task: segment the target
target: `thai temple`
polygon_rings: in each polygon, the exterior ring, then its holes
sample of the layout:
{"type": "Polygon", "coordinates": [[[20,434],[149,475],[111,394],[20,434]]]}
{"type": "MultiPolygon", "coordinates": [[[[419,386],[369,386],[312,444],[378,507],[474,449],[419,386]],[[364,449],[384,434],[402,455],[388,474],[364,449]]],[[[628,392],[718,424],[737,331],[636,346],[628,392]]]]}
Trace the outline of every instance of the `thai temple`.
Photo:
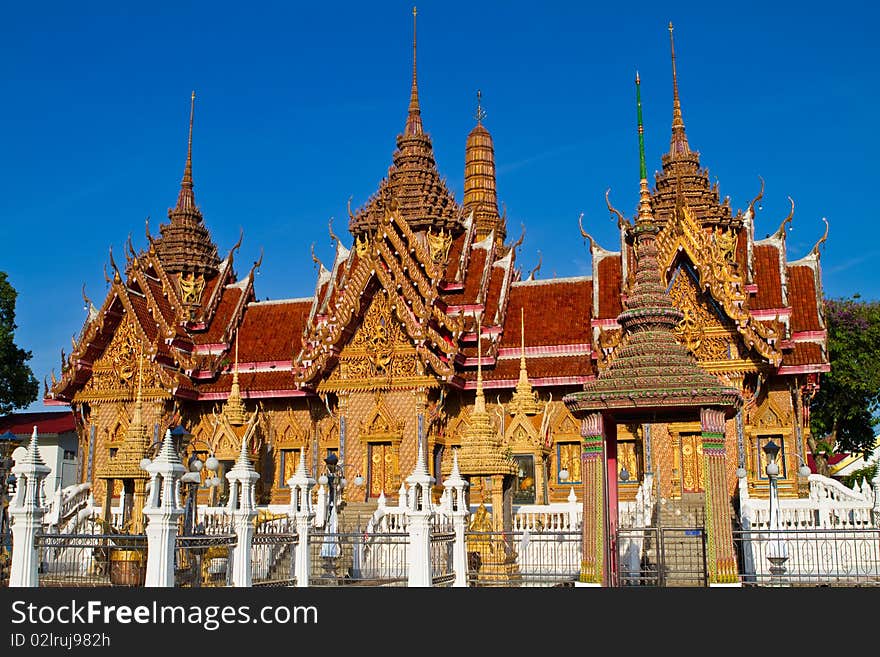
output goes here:
{"type": "MultiPolygon", "coordinates": [[[[192,111],[184,171],[176,202],[155,234],[147,224],[145,248],[109,256],[107,297],[92,305],[80,333],[45,392],[45,401],[73,408],[82,453],[80,480],[91,483],[97,501],[111,500],[127,485],[134,497],[144,494],[135,463],[156,454],[166,429],[175,428],[185,450],[216,457],[218,486],[203,491],[214,505],[226,501],[225,474],[238,461],[243,438],[258,475],[258,503],[286,504],[301,453],[311,475],[321,474],[326,456],[336,454],[348,483],[342,494],[353,507],[367,508],[381,496],[395,499],[422,448],[439,496],[456,454],[460,472],[469,482],[470,503],[548,504],[576,496],[599,536],[608,531],[607,499],[632,500],[650,478],[657,498],[701,504],[706,523],[717,523],[714,574],[730,568],[726,530],[743,469],[751,496],[767,496],[763,446],[771,440],[780,447],[779,496],[807,496],[806,478],[798,471],[807,456],[810,400],[828,369],[819,252],[828,230],[807,254],[787,252],[786,230],[795,210],[760,229],[770,237],[755,239],[763,182],[740,210],[723,198],[686,134],[670,23],[672,116],[669,150],[660,155],[661,168],[649,182],[643,145],[640,181],[634,174],[628,196],[639,201],[637,215],[628,218],[605,199],[619,229],[619,243],[599,245],[582,226],[572,225],[570,238],[588,241],[593,270],[589,276],[545,279],[521,271],[504,214],[499,212],[493,139],[481,108],[464,143],[464,194],[458,200],[444,183],[429,136],[430,107],[423,116],[417,80],[415,32],[409,102],[388,170],[374,194],[349,214],[348,235],[336,236],[333,262],[318,263],[312,296],[259,302],[254,278],[260,263],[240,269],[235,257],[241,244],[217,245],[196,201],[192,152],[192,111]]],[[[619,136],[623,148],[635,143],[635,133],[619,136]]]]}

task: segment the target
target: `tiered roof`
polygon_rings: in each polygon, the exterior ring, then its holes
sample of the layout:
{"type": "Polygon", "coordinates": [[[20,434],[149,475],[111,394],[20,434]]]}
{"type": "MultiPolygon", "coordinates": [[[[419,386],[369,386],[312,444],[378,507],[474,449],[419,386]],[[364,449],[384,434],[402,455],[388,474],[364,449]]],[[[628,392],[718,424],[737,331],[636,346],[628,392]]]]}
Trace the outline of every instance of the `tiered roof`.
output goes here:
{"type": "MultiPolygon", "coordinates": [[[[217,402],[231,395],[236,360],[241,400],[312,395],[327,380],[377,292],[385,289],[407,338],[414,344],[425,372],[448,386],[476,390],[479,364],[485,388],[514,389],[521,380],[523,354],[531,387],[576,386],[595,382],[598,371],[632,350],[631,340],[619,343],[624,321],[638,325],[667,281],[658,278],[646,307],[644,266],[636,276],[636,249],[647,250],[620,213],[621,251],[609,251],[590,240],[592,276],[524,281],[516,264],[516,245],[505,244],[506,221],[498,214],[493,144],[480,112],[466,144],[464,204],[460,207],[439,177],[429,137],[423,131],[416,79],[414,38],[413,75],[407,119],[389,174],[363,209],[352,215],[350,247],[337,236],[334,261],[329,269],[319,262],[314,294],[307,298],[257,302],[253,285],[256,262],[246,277],[237,280],[233,257],[241,239],[220,262],[192,195],[191,127],[184,177],[170,224],[139,253],[129,244],[124,274],[111,259],[110,289],[100,309],[93,307],[47,398],[67,403],[90,381],[93,365],[107,348],[124,315],[135,319],[135,329],[149,360],[160,366],[167,396],[217,402]],[[180,275],[203,279],[202,288],[182,287],[180,275]],[[237,338],[240,358],[233,359],[233,341],[237,338]]],[[[784,223],[772,237],[754,241],[755,198],[746,211],[733,214],[712,187],[685,135],[673,55],[673,127],[671,143],[653,193],[641,194],[640,213],[650,212],[665,262],[655,265],[661,278],[686,257],[699,273],[700,292],[720,307],[761,366],[781,374],[827,372],[818,247],[799,261],[786,260],[784,223]],[[724,260],[719,238],[735,236],[730,259],[724,260]]],[[[655,322],[669,324],[676,315],[667,308],[655,322]]],[[[156,398],[156,391],[144,390],[144,398],[156,398]]]]}

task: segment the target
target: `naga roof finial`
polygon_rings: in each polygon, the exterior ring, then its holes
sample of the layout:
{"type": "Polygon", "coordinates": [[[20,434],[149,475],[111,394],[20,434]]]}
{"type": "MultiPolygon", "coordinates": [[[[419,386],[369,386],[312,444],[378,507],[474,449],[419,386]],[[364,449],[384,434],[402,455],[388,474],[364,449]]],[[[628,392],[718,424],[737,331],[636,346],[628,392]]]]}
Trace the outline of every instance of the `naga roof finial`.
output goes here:
{"type": "Polygon", "coordinates": [[[753,220],[755,216],[754,209],[757,203],[763,198],[765,185],[763,177],[759,175],[759,179],[761,183],[761,188],[758,194],[749,204],[746,214],[749,220],[753,220]]]}
{"type": "MultiPolygon", "coordinates": [[[[779,227],[774,235],[777,238],[781,239],[785,237],[785,228],[786,224],[791,224],[793,219],[795,204],[792,198],[790,196],[788,197],[791,207],[790,212],[786,218],[782,221],[779,227]]],[[[791,227],[788,229],[791,230],[791,227]]]]}
{"type": "Polygon", "coordinates": [[[818,258],[819,254],[819,248],[827,239],[829,231],[829,223],[825,217],[822,217],[822,220],[825,224],[825,231],[823,235],[817,242],[811,250],[811,254],[815,254],[818,258]]]}
{"type": "Polygon", "coordinates": [[[625,227],[630,228],[631,224],[627,218],[618,210],[612,206],[609,198],[611,189],[610,186],[606,191],[605,198],[607,207],[610,213],[617,216],[617,225],[619,229],[625,227]]]}
{"type": "Polygon", "coordinates": [[[585,213],[581,212],[578,219],[579,228],[581,233],[585,240],[589,240],[590,246],[590,251],[592,252],[593,247],[595,243],[593,238],[583,229],[582,220],[585,213]]]}
{"type": "Polygon", "coordinates": [[[538,250],[538,261],[536,265],[530,272],[527,280],[536,280],[535,278],[536,274],[540,271],[542,264],[542,254],[540,250],[538,250]]]}

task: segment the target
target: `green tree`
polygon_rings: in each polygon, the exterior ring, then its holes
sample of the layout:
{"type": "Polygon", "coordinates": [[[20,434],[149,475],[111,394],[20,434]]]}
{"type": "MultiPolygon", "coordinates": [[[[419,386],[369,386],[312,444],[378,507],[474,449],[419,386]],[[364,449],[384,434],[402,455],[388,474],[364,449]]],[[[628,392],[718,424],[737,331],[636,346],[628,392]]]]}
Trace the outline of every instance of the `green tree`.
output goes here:
{"type": "Polygon", "coordinates": [[[825,300],[825,315],[828,334],[828,353],[831,371],[822,377],[820,389],[810,402],[811,434],[809,445],[820,474],[828,475],[828,457],[835,453],[866,453],[873,449],[875,428],[880,422],[877,416],[880,404],[880,302],[861,301],[858,294],[850,298],[825,300]]]}
{"type": "Polygon", "coordinates": [[[7,273],[0,271],[0,415],[6,414],[17,408],[24,407],[37,399],[39,388],[37,380],[27,362],[32,356],[31,352],[19,348],[14,342],[16,291],[8,281],[7,273]]]}

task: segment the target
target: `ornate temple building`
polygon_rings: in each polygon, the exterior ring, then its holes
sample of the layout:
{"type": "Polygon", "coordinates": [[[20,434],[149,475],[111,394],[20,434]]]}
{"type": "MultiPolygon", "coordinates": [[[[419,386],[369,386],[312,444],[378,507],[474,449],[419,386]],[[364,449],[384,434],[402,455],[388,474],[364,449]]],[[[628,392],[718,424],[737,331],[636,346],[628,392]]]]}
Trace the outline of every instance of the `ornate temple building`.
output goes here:
{"type": "MultiPolygon", "coordinates": [[[[663,314],[676,343],[729,411],[718,419],[715,475],[725,501],[735,498],[738,468],[744,468],[753,495],[766,491],[762,446],[771,439],[780,446],[780,496],[805,495],[799,464],[806,458],[809,400],[829,366],[825,345],[819,247],[791,259],[786,247],[787,215],[769,238],[755,240],[756,210],[764,189],[741,211],[721,197],[686,135],[672,50],[673,111],[670,145],[650,190],[645,179],[638,217],[628,218],[608,204],[619,228],[620,242],[603,248],[588,235],[593,274],[581,277],[544,279],[522,274],[497,198],[493,140],[480,110],[465,143],[463,199],[456,199],[443,183],[423,121],[416,76],[415,39],[410,100],[388,173],[371,197],[349,216],[349,236],[336,237],[333,263],[320,264],[311,297],[258,302],[253,277],[260,263],[240,272],[234,259],[241,243],[220,251],[195,200],[192,158],[192,112],[185,168],[176,204],[142,251],[128,243],[123,268],[110,255],[109,290],[99,307],[92,304],[81,332],[46,391],[46,402],[71,405],[77,418],[83,479],[92,483],[97,500],[134,459],[125,437],[135,435],[151,456],[167,427],[179,427],[188,450],[217,457],[219,479],[237,460],[244,437],[259,474],[259,502],[285,504],[301,450],[311,473],[321,473],[326,455],[336,452],[349,482],[343,495],[352,503],[396,496],[422,444],[437,484],[450,470],[455,447],[473,501],[496,499],[502,477],[512,478],[514,504],[546,503],[584,494],[586,427],[576,406],[562,400],[597,383],[630,344],[623,329],[637,307],[639,224],[648,214],[653,227],[650,275],[675,308],[663,314]]],[[[659,498],[673,499],[706,494],[708,458],[699,413],[689,420],[638,418],[618,422],[616,436],[617,495],[629,500],[650,473],[659,498]]],[[[210,494],[224,501],[224,486],[210,494]]]]}

